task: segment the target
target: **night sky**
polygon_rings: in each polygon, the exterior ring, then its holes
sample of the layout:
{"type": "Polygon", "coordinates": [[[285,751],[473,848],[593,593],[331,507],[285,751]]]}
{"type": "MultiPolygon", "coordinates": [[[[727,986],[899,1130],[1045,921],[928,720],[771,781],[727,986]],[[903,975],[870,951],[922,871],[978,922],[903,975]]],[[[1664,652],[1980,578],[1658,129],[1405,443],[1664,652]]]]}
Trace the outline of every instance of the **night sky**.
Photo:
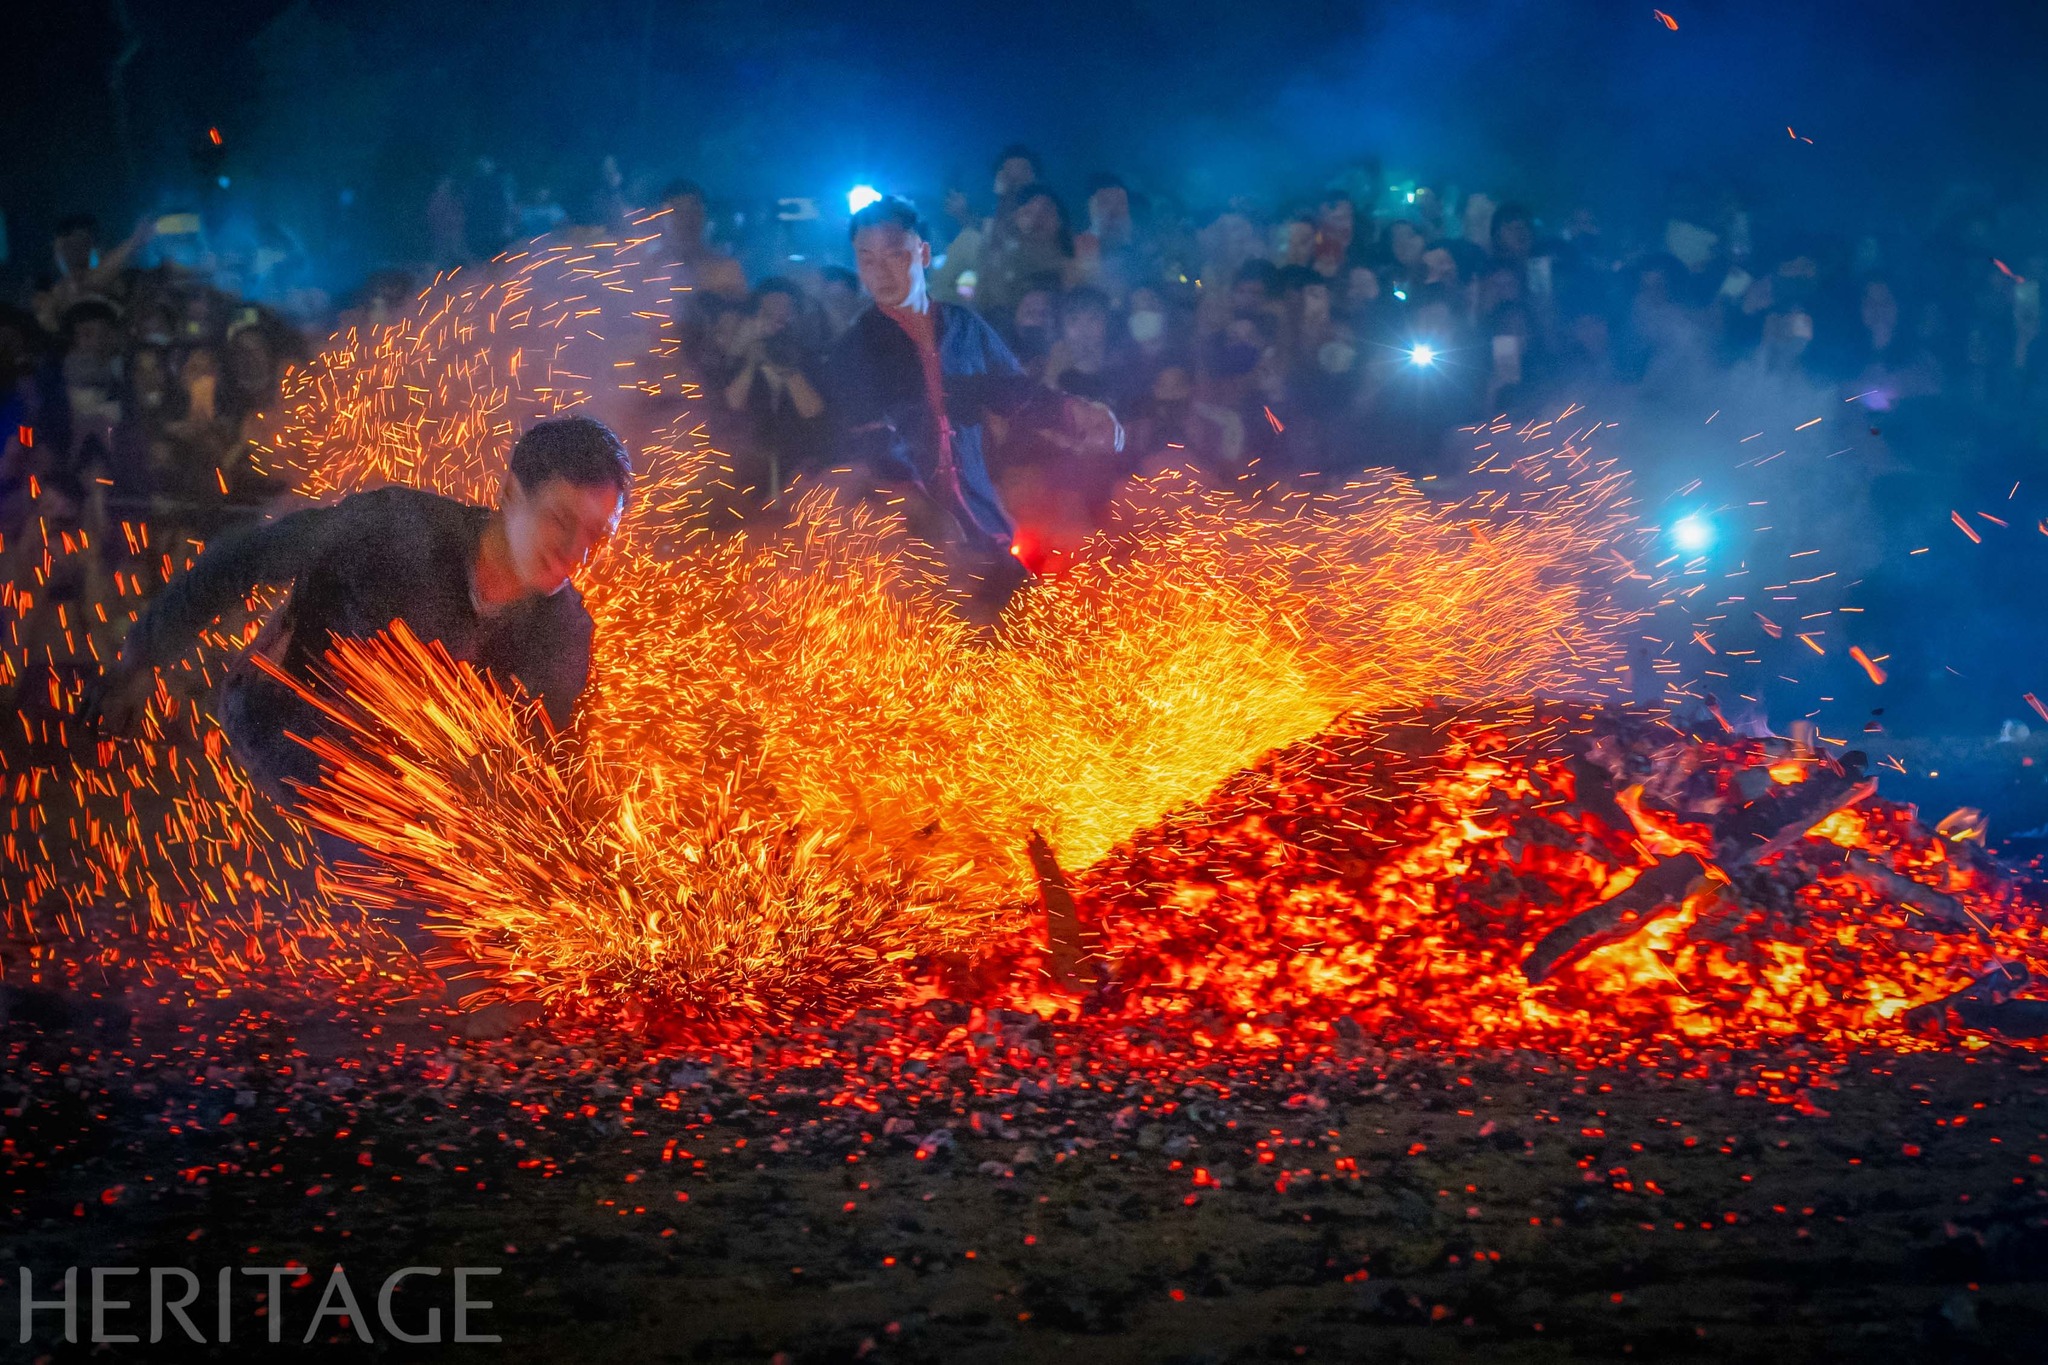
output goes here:
{"type": "Polygon", "coordinates": [[[1648,3],[1575,0],[1258,9],[1203,0],[1003,7],[606,0],[577,4],[280,0],[86,0],[17,14],[29,61],[16,63],[0,179],[16,257],[39,252],[50,218],[83,207],[117,220],[203,196],[216,175],[316,244],[331,236],[372,257],[417,250],[419,206],[437,174],[492,154],[526,186],[548,184],[572,203],[608,151],[645,184],[690,174],[733,202],[836,194],[860,179],[929,196],[953,185],[984,193],[994,150],[1020,137],[1042,150],[1055,183],[1074,193],[1088,172],[1109,167],[1200,212],[1242,192],[1270,199],[1311,192],[1343,164],[1376,159],[1390,179],[1417,177],[1521,197],[1557,219],[1583,201],[1616,219],[1736,193],[1825,217],[1848,200],[1910,215],[1974,183],[2002,192],[2032,168],[2048,96],[2037,78],[2044,20],[2038,5],[1674,3],[1672,32],[1648,3]]]}

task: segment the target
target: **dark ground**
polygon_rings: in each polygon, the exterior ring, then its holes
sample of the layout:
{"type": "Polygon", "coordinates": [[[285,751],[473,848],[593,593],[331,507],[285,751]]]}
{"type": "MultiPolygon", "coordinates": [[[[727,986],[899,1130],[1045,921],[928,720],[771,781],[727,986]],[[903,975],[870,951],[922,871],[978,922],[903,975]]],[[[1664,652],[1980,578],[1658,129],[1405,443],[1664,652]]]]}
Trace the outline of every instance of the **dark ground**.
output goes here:
{"type": "MultiPolygon", "coordinates": [[[[217,1268],[302,1263],[318,1273],[285,1293],[284,1340],[300,1341],[335,1262],[367,1306],[386,1273],[403,1265],[504,1267],[471,1287],[494,1347],[362,1346],[331,1318],[316,1359],[1104,1361],[1695,1359],[1705,1361],[2040,1361],[2048,1331],[2048,1067],[2019,1049],[1854,1058],[1714,1059],[1707,1080],[1654,1069],[1580,1073],[1529,1053],[1460,1059],[1378,1052],[1249,1066],[1109,1056],[1103,1040],[1017,1015],[985,1016],[941,1000],[905,1016],[877,1015],[740,1066],[708,1055],[526,1033],[495,1045],[456,1043],[418,1016],[366,1022],[345,1008],[250,997],[216,1003],[134,991],[60,1027],[47,997],[13,995],[0,1088],[0,1339],[32,1361],[241,1360],[266,1354],[252,1280],[241,1280],[233,1346],[62,1346],[47,1312],[30,1347],[17,1347],[20,1266],[48,1298],[65,1265],[191,1266],[207,1287],[194,1316],[208,1334],[217,1268]]],[[[446,1276],[396,1300],[402,1327],[450,1296],[446,1276]]],[[[110,1326],[147,1335],[146,1311],[134,1308],[110,1326]]]]}

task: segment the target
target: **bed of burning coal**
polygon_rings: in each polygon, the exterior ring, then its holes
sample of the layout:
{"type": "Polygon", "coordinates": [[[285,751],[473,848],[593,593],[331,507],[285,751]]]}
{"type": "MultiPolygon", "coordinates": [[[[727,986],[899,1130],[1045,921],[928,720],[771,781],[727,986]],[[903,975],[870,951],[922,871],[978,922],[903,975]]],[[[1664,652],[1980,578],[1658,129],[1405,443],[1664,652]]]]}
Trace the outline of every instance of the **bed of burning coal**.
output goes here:
{"type": "MultiPolygon", "coordinates": [[[[365,1301],[400,1266],[496,1268],[471,1327],[503,1338],[440,1356],[789,1361],[1413,1359],[2035,1360],[2048,1318],[2048,1067],[2022,1034],[2032,1002],[1979,991],[1921,1010],[1855,1006],[1842,974],[1873,971],[1909,994],[1905,970],[1843,928],[1846,919],[1960,921],[1890,933],[1916,951],[2034,893],[1956,830],[1937,860],[1934,833],[1868,794],[1858,766],[1782,744],[1627,723],[1562,759],[1474,742],[1530,727],[1423,718],[1347,730],[1281,755],[1074,880],[1089,935],[1130,974],[1241,994],[1249,977],[1192,974],[1172,933],[1133,914],[1149,877],[1211,884],[1199,899],[1219,962],[1259,933],[1300,938],[1303,925],[1231,902],[1270,894],[1299,909],[1310,874],[1287,857],[1342,828],[1440,883],[1430,914],[1514,939],[1505,961],[1609,983],[1578,998],[1563,984],[1534,1022],[1446,1027],[1447,1002],[1480,1017],[1498,983],[1486,970],[1423,971],[1471,950],[1451,934],[1409,951],[1383,936],[1370,960],[1409,990],[1338,1015],[1287,999],[1288,973],[1257,975],[1259,1013],[1233,1042],[1213,1009],[1151,1014],[1102,990],[1062,1011],[1006,1008],[967,974],[923,999],[711,1046],[639,1021],[601,1019],[466,1043],[443,1018],[309,976],[205,991],[108,955],[66,990],[10,989],[0,1077],[0,1332],[13,1344],[23,1275],[45,1299],[66,1266],[189,1267],[209,1288],[220,1267],[303,1266],[259,1306],[260,1279],[242,1280],[235,1343],[148,1342],[146,1312],[126,1310],[136,1345],[63,1345],[47,1309],[29,1359],[246,1359],[272,1320],[289,1343],[305,1337],[336,1264],[365,1301]],[[1504,851],[1563,887],[1585,870],[1569,860],[1634,824],[1641,874],[1587,908],[1567,895],[1520,918],[1475,918],[1474,904],[1502,900],[1504,851]],[[1364,789],[1330,781],[1367,755],[1459,779],[1409,784],[1417,800],[1358,821],[1364,789]],[[1675,912],[1624,899],[1664,867],[1713,954],[1642,943],[1675,912]],[[1305,771],[1349,797],[1312,810],[1275,804],[1305,771]],[[1804,943],[1804,986],[1750,940],[1804,943]],[[1640,1007],[1623,988],[1651,970],[1677,988],[1640,1007]],[[1915,1031],[1861,1036],[1858,1018],[1915,1018],[1915,1031]],[[1626,1019],[1627,1047],[1584,1021],[1626,1019]],[[1427,838],[1395,837],[1409,815],[1427,838]]],[[[383,1358],[414,1348],[330,1314],[312,1333],[327,1359],[383,1358]]],[[[402,1327],[447,1304],[446,1278],[410,1280],[393,1300],[402,1327]]],[[[2034,941],[2005,924],[1999,954],[2034,941]]]]}

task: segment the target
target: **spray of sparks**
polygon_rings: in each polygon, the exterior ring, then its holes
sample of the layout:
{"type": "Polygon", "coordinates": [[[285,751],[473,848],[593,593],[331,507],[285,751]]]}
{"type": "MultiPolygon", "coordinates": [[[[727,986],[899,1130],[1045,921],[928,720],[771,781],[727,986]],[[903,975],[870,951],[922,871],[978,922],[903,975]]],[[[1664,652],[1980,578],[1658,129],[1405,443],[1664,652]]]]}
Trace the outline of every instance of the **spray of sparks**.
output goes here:
{"type": "Polygon", "coordinates": [[[1330,493],[1243,493],[1170,473],[1145,482],[1063,577],[1031,586],[992,629],[970,626],[952,607],[940,572],[903,543],[900,522],[821,486],[793,498],[775,526],[736,518],[723,459],[680,408],[694,398],[663,325],[675,302],[654,217],[626,242],[560,244],[505,258],[487,279],[440,281],[400,325],[341,337],[292,380],[268,454],[316,498],[396,480],[479,502],[493,497],[514,436],[532,420],[568,408],[592,409],[635,436],[644,470],[626,525],[579,582],[598,625],[592,687],[573,734],[535,743],[529,706],[399,630],[336,649],[324,695],[347,741],[327,744],[309,818],[369,850],[369,864],[327,869],[310,899],[307,835],[249,792],[198,699],[227,650],[246,640],[267,601],[255,597],[164,679],[147,739],[70,762],[76,682],[105,655],[144,589],[199,547],[152,547],[147,527],[43,535],[7,589],[15,629],[5,682],[48,693],[15,766],[5,865],[9,930],[29,940],[104,938],[103,906],[218,981],[316,956],[352,961],[354,909],[423,903],[450,952],[502,988],[569,1012],[653,1007],[713,1024],[831,1012],[903,990],[912,971],[974,955],[1010,970],[994,991],[1030,1003],[1043,981],[1019,936],[1037,923],[1026,839],[1038,830],[1076,870],[1134,1010],[1187,1019],[1206,1039],[1272,1045],[1272,1012],[1367,1016],[1459,1038],[1557,1039],[1604,1027],[1769,1034],[1829,1001],[1851,1011],[1831,1031],[1862,1038],[1965,979],[1969,963],[1935,956],[1913,972],[1871,970],[1860,1004],[1809,984],[1806,959],[1629,958],[1671,946],[1694,906],[1636,945],[1603,950],[1567,986],[1533,989],[1513,972],[1520,946],[1641,866],[1627,834],[1572,829],[1594,852],[1567,853],[1501,923],[1475,922],[1457,887],[1500,886],[1514,808],[1542,809],[1558,788],[1553,759],[1492,755],[1486,737],[1446,735],[1442,754],[1378,787],[1350,772],[1244,769],[1326,732],[1355,747],[1356,713],[1613,684],[1623,610],[1608,589],[1634,571],[1625,485],[1572,415],[1489,442],[1486,484],[1455,504],[1429,501],[1391,473],[1330,493]],[[1303,845],[1244,798],[1267,779],[1361,834],[1360,866],[1334,881],[1299,876],[1303,845]],[[1700,1014],[1684,977],[1743,983],[1745,1006],[1700,1014]],[[1160,830],[1186,866],[1147,881],[1130,859],[1160,858],[1160,830]],[[109,534],[127,542],[122,569],[102,569],[109,534]]]}

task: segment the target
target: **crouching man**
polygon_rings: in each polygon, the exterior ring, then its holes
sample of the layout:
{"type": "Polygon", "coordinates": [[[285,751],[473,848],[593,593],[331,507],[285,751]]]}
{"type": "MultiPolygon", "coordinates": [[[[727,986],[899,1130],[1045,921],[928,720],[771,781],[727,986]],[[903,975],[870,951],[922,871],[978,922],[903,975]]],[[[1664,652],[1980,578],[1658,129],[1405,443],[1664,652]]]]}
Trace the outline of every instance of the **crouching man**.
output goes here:
{"type": "MultiPolygon", "coordinates": [[[[249,647],[290,680],[317,692],[320,660],[337,638],[361,639],[401,621],[418,637],[537,699],[557,728],[567,725],[588,678],[594,624],[570,578],[617,527],[633,477],[629,454],[613,431],[593,419],[572,416],[541,421],[517,440],[497,508],[477,507],[417,489],[392,487],[354,494],[333,505],[302,510],[214,545],[156,598],[132,628],[96,699],[95,716],[103,734],[132,730],[154,690],[156,668],[179,657],[204,626],[259,585],[287,585],[290,593],[249,647]]],[[[318,708],[245,655],[233,662],[218,691],[216,711],[234,752],[255,784],[287,812],[299,809],[302,789],[319,781],[319,762],[299,739],[331,732],[318,708]]],[[[526,1011],[502,1006],[470,1013],[465,1030],[479,1036],[515,1024],[526,1011]]],[[[397,911],[386,922],[417,953],[436,942],[420,918],[397,911]]],[[[323,859],[349,856],[343,841],[321,837],[323,859]]]]}

